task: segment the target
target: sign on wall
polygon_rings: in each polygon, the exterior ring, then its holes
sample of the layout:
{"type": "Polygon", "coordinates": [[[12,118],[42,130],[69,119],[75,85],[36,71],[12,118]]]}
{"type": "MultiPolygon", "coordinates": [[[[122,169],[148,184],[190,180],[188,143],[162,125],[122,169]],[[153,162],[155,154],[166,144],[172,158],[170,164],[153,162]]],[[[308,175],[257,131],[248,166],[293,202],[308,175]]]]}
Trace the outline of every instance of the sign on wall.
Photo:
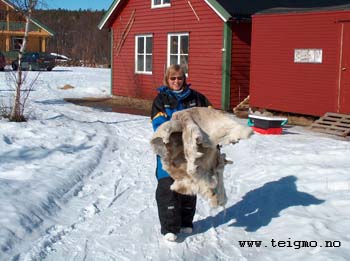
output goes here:
{"type": "Polygon", "coordinates": [[[294,63],[322,63],[322,49],[295,49],[294,52],[294,63]]]}

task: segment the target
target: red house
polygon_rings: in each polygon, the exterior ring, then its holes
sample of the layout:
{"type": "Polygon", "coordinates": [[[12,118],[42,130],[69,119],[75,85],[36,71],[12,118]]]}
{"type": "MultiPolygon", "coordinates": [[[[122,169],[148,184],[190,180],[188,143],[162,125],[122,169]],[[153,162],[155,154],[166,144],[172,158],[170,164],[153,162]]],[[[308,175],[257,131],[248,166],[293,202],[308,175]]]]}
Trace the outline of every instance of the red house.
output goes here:
{"type": "Polygon", "coordinates": [[[350,4],[336,7],[304,9],[273,9],[253,16],[251,59],[250,96],[250,106],[280,111],[309,115],[320,116],[327,112],[334,112],[346,114],[350,114],[350,4]]]}
{"type": "Polygon", "coordinates": [[[192,87],[206,95],[216,108],[227,110],[231,109],[247,97],[249,93],[250,77],[251,15],[259,11],[275,7],[311,7],[315,5],[329,5],[329,2],[343,2],[347,0],[278,0],[247,0],[243,1],[223,0],[190,0],[186,1],[174,0],[114,0],[99,25],[99,29],[106,28],[111,30],[112,47],[111,56],[112,76],[111,83],[113,95],[142,98],[152,100],[157,93],[156,89],[161,85],[164,73],[168,65],[178,63],[187,68],[188,80],[192,87]]]}
{"type": "Polygon", "coordinates": [[[112,37],[112,95],[135,97],[152,100],[157,93],[157,89],[162,83],[164,72],[168,65],[179,62],[187,68],[188,80],[192,87],[206,95],[217,108],[228,109],[237,104],[248,95],[249,87],[251,21],[234,16],[217,1],[209,0],[193,0],[187,1],[171,0],[115,0],[99,24],[99,28],[110,28],[112,37]]]}

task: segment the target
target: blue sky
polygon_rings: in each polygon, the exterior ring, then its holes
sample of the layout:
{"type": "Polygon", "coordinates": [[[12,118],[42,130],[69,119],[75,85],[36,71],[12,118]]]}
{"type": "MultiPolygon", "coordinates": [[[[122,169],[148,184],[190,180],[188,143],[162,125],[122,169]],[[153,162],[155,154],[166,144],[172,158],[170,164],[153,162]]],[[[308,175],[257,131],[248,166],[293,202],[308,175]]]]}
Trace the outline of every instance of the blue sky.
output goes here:
{"type": "Polygon", "coordinates": [[[112,4],[113,0],[45,0],[45,9],[55,9],[62,8],[60,9],[78,10],[79,8],[83,9],[100,10],[104,9],[107,10],[111,4],[112,4]]]}

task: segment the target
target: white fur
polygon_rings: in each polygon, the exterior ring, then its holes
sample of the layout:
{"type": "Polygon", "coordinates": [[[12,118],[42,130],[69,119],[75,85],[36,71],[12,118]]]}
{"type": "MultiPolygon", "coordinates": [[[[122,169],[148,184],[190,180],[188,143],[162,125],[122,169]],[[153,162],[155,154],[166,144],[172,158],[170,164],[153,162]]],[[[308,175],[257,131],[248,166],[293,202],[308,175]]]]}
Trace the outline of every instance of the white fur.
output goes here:
{"type": "Polygon", "coordinates": [[[237,142],[241,139],[247,138],[252,134],[252,130],[235,122],[229,114],[214,109],[198,107],[174,113],[172,120],[161,125],[154,134],[151,141],[151,144],[156,154],[160,155],[164,168],[174,180],[171,189],[180,193],[190,195],[200,194],[210,202],[211,206],[225,205],[227,200],[224,186],[223,177],[224,166],[232,162],[225,160],[225,154],[221,154],[216,145],[224,145],[237,142]]]}
{"type": "Polygon", "coordinates": [[[177,238],[177,236],[173,233],[168,233],[164,235],[164,239],[171,242],[175,242],[177,238]]]}

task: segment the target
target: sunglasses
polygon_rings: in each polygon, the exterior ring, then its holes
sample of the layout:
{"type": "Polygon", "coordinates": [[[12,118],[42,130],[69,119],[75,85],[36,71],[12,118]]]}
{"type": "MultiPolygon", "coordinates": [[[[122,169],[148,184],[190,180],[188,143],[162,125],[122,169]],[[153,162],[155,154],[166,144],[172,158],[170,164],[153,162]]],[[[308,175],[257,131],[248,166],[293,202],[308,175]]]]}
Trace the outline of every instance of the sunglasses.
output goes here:
{"type": "Polygon", "coordinates": [[[184,78],[183,76],[177,76],[179,77],[174,76],[173,77],[169,77],[169,78],[171,81],[175,81],[176,79],[180,81],[185,79],[184,78]]]}

